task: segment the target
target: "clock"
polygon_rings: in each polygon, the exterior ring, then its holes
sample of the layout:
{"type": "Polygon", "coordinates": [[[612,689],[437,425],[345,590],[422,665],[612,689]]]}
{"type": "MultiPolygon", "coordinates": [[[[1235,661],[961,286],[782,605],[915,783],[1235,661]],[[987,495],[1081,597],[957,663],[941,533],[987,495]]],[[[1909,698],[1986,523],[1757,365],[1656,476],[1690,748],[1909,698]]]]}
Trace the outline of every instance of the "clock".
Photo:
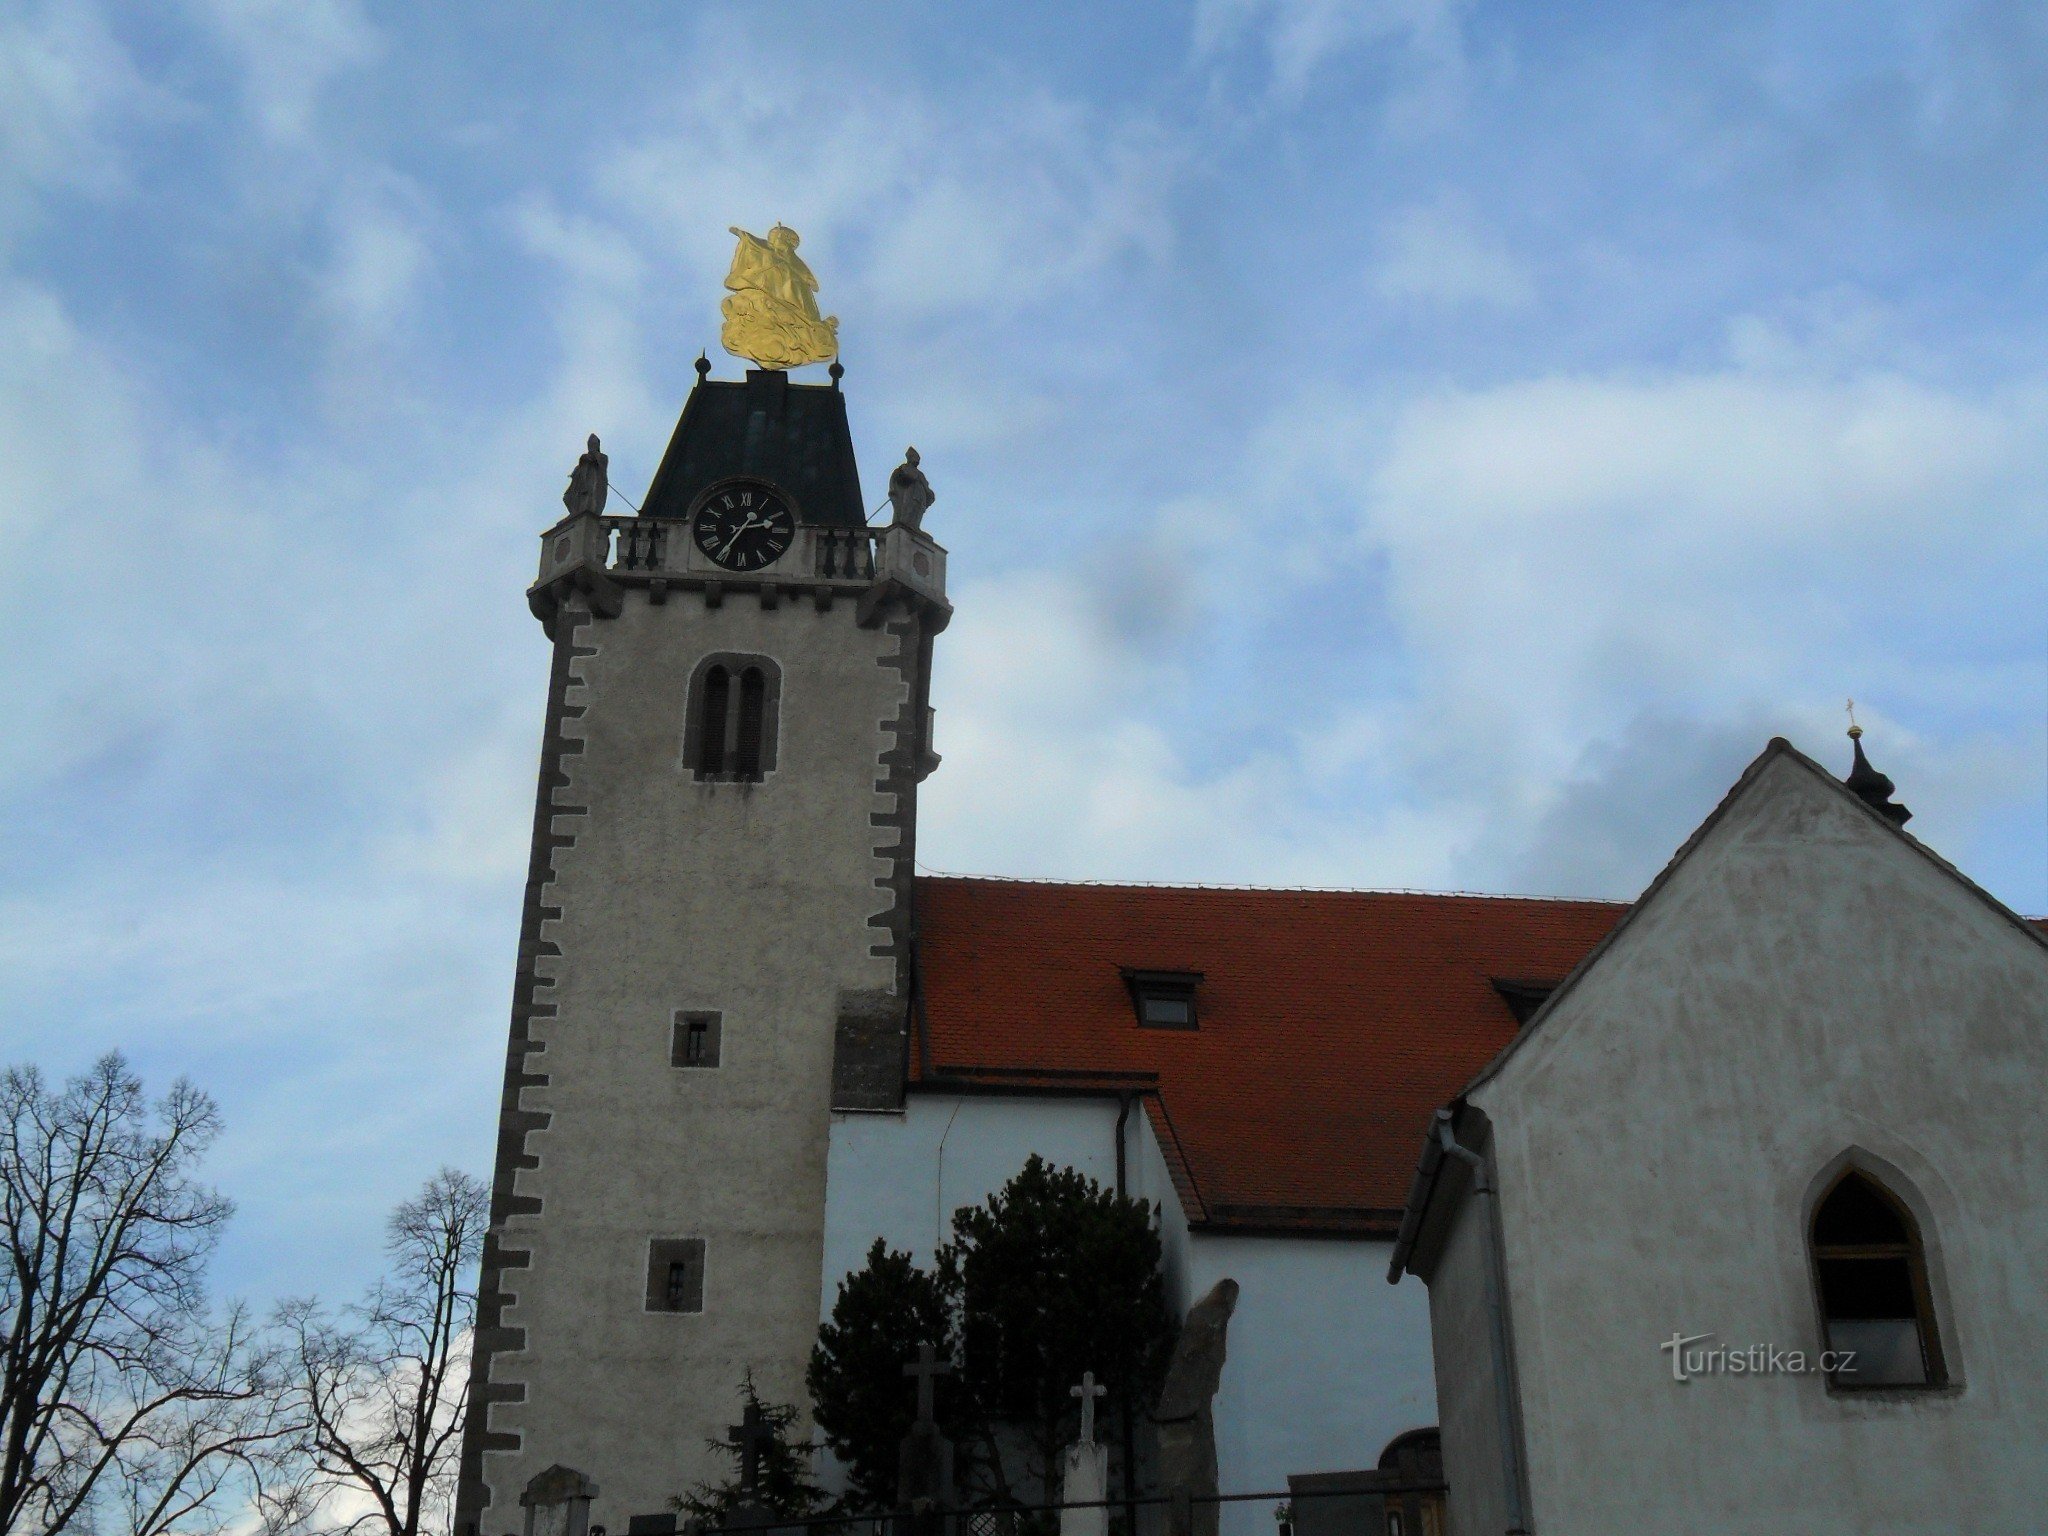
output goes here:
{"type": "Polygon", "coordinates": [[[761,481],[735,480],[716,487],[703,499],[693,516],[691,535],[696,547],[714,563],[728,570],[753,571],[773,563],[787,550],[794,537],[796,521],[786,496],[761,481]]]}

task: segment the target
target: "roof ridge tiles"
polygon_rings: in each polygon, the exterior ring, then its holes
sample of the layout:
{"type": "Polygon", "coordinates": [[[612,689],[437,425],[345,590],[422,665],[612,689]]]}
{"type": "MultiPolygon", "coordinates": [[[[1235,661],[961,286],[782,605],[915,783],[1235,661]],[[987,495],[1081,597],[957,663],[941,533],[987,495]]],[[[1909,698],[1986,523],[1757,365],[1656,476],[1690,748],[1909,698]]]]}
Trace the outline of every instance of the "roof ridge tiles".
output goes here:
{"type": "Polygon", "coordinates": [[[1229,892],[1251,894],[1308,894],[1413,897],[1442,899],[1529,902],[1558,905],[1625,908],[1631,904],[1628,900],[1505,892],[1492,892],[1383,886],[1275,885],[1181,881],[1158,881],[1062,878],[1043,876],[1001,875],[934,870],[920,863],[917,872],[922,879],[1112,890],[1180,890],[1229,892]]]}

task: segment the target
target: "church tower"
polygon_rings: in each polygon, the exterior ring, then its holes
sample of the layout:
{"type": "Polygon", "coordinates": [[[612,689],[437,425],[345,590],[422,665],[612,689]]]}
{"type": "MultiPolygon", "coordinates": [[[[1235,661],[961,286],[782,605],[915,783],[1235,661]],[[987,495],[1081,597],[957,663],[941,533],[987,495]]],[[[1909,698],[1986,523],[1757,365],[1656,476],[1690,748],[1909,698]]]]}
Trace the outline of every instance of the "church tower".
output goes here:
{"type": "Polygon", "coordinates": [[[566,498],[571,513],[543,536],[539,576],[527,597],[553,648],[455,1531],[495,1536],[522,1529],[519,1495],[533,1475],[559,1462],[597,1482],[597,1517],[616,1531],[716,1470],[704,1444],[733,1422],[745,1371],[767,1399],[804,1403],[803,1371],[818,1327],[828,1134],[832,1111],[898,1108],[904,1079],[916,787],[931,769],[928,688],[933,637],[946,625],[945,552],[916,526],[930,497],[913,456],[891,483],[898,516],[887,529],[867,526],[837,364],[828,384],[800,384],[775,368],[715,381],[700,358],[698,377],[639,516],[603,516],[603,460],[594,439],[566,498]]]}

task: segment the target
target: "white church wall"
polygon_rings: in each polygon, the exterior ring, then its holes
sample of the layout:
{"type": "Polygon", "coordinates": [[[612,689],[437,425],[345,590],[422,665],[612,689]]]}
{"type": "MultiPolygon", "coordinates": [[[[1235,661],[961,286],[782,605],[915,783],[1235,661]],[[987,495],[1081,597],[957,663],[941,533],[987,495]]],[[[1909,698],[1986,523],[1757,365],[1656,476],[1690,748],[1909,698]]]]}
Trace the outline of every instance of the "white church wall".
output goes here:
{"type": "Polygon", "coordinates": [[[1470,1095],[1494,1125],[1535,1528],[1642,1536],[1686,1532],[2041,1530],[2048,1486],[2039,1430],[2048,1422],[2048,1316],[2039,1305],[2048,1249],[2048,1142],[2037,1133],[2048,1063],[2048,950],[1790,756],[1765,763],[1750,787],[1493,1080],[1470,1095]],[[1929,1390],[1839,1392],[1818,1374],[1707,1374],[1679,1383],[1660,1344],[1677,1334],[1712,1334],[1699,1347],[1821,1349],[1805,1227],[1820,1184],[1846,1154],[1890,1183],[1921,1221],[1949,1385],[1929,1390]]]}
{"type": "Polygon", "coordinates": [[[1183,1315],[1199,1291],[1190,1291],[1191,1240],[1188,1220],[1172,1182],[1159,1142],[1141,1108],[1133,1114],[1133,1122],[1143,1122],[1143,1130],[1133,1130],[1130,1163],[1143,1183],[1145,1197],[1161,1208],[1162,1268],[1167,1299],[1176,1316],[1183,1315]]]}
{"type": "MultiPolygon", "coordinates": [[[[868,1249],[878,1235],[925,1266],[950,1234],[953,1211],[981,1203],[1018,1173],[1034,1151],[1056,1166],[1072,1167],[1107,1187],[1115,1187],[1115,1130],[1119,1106],[1112,1100],[915,1094],[901,1114],[835,1115],[830,1135],[821,1317],[828,1316],[841,1279],[864,1265],[868,1249]]],[[[1127,1170],[1127,1192],[1157,1201],[1158,1190],[1142,1187],[1134,1168],[1127,1170]]],[[[1130,1125],[1142,1122],[1142,1110],[1132,1109],[1130,1125]]]]}
{"type": "MultiPolygon", "coordinates": [[[[1284,1490],[1290,1474],[1370,1469],[1388,1442],[1404,1431],[1437,1423],[1427,1291],[1413,1278],[1391,1287],[1385,1279],[1392,1244],[1378,1241],[1220,1236],[1195,1232],[1190,1243],[1188,1285],[1197,1297],[1224,1276],[1238,1280],[1242,1291],[1229,1330],[1226,1362],[1215,1406],[1220,1487],[1225,1491],[1284,1490]]],[[[1224,1506],[1224,1536],[1269,1536],[1275,1530],[1271,1503],[1224,1506]]]]}
{"type": "MultiPolygon", "coordinates": [[[[1191,1233],[1144,1110],[1135,1107],[1127,1122],[1126,1192],[1162,1206],[1161,1234],[1168,1298],[1177,1313],[1225,1275],[1242,1286],[1216,1409],[1220,1477],[1225,1490],[1285,1489],[1288,1474],[1372,1467],[1385,1444],[1402,1431],[1436,1422],[1427,1296],[1419,1282],[1385,1283],[1389,1243],[1191,1233]]],[[[901,1115],[836,1116],[831,1135],[821,1316],[829,1315],[841,1278],[860,1266],[877,1235],[925,1264],[948,1233],[954,1209],[979,1203],[1013,1177],[1033,1152],[1113,1186],[1118,1105],[1114,1100],[916,1095],[901,1115]]],[[[1271,1536],[1272,1505],[1245,1504],[1224,1507],[1224,1536],[1271,1536]]]]}
{"type": "MultiPolygon", "coordinates": [[[[1446,1171],[1442,1213],[1433,1224],[1431,1260],[1426,1266],[1445,1479],[1454,1492],[1449,1508],[1451,1536],[1493,1536],[1509,1528],[1488,1288],[1492,1256],[1485,1208],[1469,1195],[1469,1183],[1454,1167],[1446,1171]],[[1453,1195],[1452,1184],[1462,1186],[1462,1193],[1453,1195]]],[[[1411,1275],[1402,1285],[1417,1283],[1411,1275]]]]}

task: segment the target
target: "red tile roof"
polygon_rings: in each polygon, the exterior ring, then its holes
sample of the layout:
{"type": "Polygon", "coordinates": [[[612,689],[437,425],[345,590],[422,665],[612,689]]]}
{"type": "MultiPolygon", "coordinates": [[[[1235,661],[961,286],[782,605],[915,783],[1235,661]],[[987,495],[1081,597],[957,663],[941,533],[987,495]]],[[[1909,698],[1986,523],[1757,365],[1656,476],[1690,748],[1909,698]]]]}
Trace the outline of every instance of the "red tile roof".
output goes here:
{"type": "Polygon", "coordinates": [[[1452,895],[1084,885],[926,876],[916,885],[924,1021],[913,1048],[912,1083],[927,1090],[962,1082],[984,1091],[1141,1091],[1191,1220],[1217,1228],[1391,1232],[1398,1220],[1428,1118],[1515,1035],[1515,1018],[1491,984],[1494,979],[1556,984],[1627,910],[1621,903],[1452,895]],[[1202,971],[1197,1031],[1139,1028],[1120,968],[1202,971]]]}

